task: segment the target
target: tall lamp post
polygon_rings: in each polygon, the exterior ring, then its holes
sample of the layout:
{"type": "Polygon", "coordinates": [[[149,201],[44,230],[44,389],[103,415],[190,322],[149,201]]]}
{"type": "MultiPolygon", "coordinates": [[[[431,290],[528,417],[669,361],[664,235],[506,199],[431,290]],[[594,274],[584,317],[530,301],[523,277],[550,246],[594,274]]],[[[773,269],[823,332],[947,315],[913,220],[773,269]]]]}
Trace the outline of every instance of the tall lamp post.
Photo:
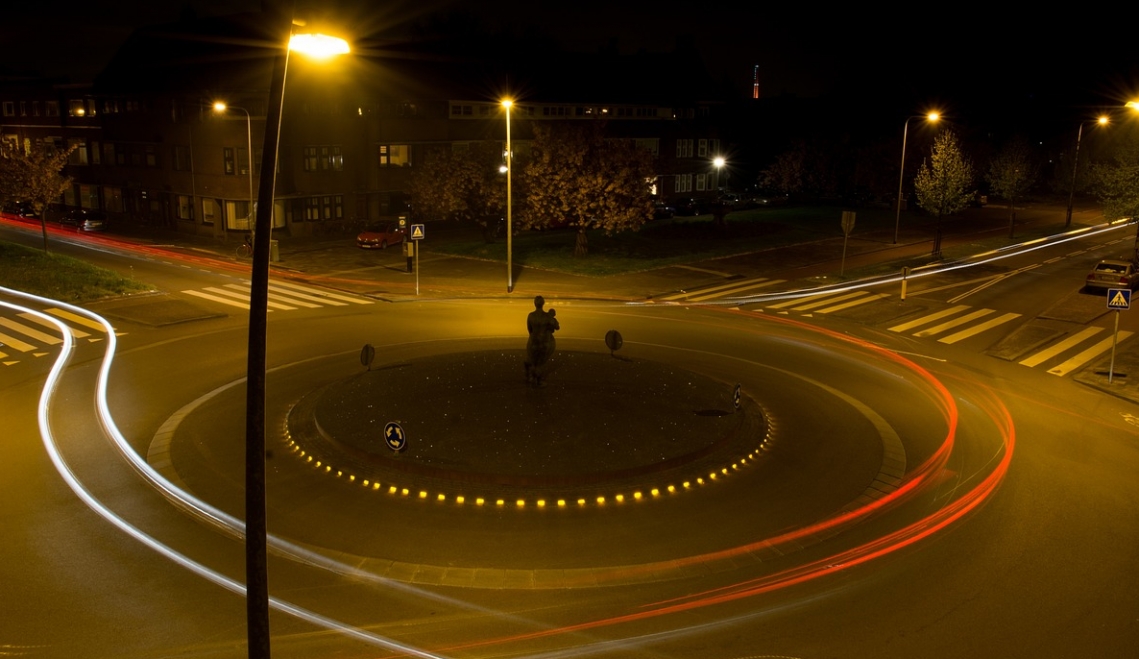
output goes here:
{"type": "Polygon", "coordinates": [[[896,217],[894,238],[892,243],[897,244],[899,235],[900,221],[900,214],[902,201],[906,145],[908,133],[908,123],[914,118],[923,118],[932,124],[940,119],[940,114],[936,112],[932,112],[926,115],[915,115],[907,118],[904,124],[903,133],[903,141],[902,145],[898,192],[896,203],[896,217]]]}
{"type": "MultiPolygon", "coordinates": [[[[1069,227],[1071,222],[1073,207],[1074,190],[1076,182],[1078,167],[1078,159],[1083,127],[1086,123],[1093,123],[1091,122],[1080,122],[1077,133],[1077,137],[1073,157],[1073,169],[1066,214],[1065,228],[1069,227]]],[[[1100,116],[1093,122],[1099,125],[1105,125],[1109,123],[1108,116],[1100,116]]]]}
{"type": "Polygon", "coordinates": [[[261,211],[254,214],[254,238],[252,262],[247,364],[245,487],[245,529],[248,656],[252,659],[269,659],[270,655],[265,479],[265,409],[267,313],[271,232],[276,168],[284,93],[289,54],[294,51],[319,59],[349,52],[348,43],[342,39],[318,34],[297,34],[293,26],[297,23],[286,17],[281,20],[289,19],[287,44],[275,57],[266,116],[266,126],[257,200],[261,211]]]}
{"type": "Polygon", "coordinates": [[[505,111],[506,129],[505,159],[506,165],[506,195],[507,259],[508,272],[507,293],[513,292],[512,249],[512,192],[511,185],[512,179],[513,157],[511,142],[511,128],[510,113],[514,101],[505,98],[501,103],[505,111]]]}
{"type": "Polygon", "coordinates": [[[251,137],[251,118],[250,113],[246,109],[236,106],[229,106],[225,103],[221,101],[216,101],[212,106],[215,112],[223,115],[228,109],[239,110],[244,113],[247,121],[247,146],[248,168],[249,190],[249,205],[247,217],[250,221],[254,216],[255,198],[254,198],[252,142],[251,137]]]}

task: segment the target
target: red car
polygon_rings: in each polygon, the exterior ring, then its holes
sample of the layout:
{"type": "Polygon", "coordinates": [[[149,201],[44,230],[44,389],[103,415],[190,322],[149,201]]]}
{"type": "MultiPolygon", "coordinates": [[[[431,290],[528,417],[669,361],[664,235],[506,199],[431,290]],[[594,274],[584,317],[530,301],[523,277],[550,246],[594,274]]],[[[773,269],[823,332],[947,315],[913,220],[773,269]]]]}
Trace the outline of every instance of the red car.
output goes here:
{"type": "Polygon", "coordinates": [[[400,227],[397,223],[393,222],[370,226],[357,235],[356,241],[358,246],[365,249],[385,249],[390,245],[400,244],[405,240],[406,229],[400,227]]]}

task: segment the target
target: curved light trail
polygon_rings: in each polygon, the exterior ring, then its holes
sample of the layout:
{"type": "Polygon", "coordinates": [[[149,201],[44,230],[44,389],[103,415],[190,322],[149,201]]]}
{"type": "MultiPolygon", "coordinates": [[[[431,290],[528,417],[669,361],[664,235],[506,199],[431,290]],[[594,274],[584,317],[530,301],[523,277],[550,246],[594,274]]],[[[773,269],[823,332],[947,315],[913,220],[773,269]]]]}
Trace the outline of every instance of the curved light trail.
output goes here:
{"type": "MultiPolygon", "coordinates": [[[[1009,411],[990,390],[975,403],[999,431],[1002,449],[998,464],[970,489],[926,517],[869,542],[793,568],[676,599],[648,603],[629,613],[524,633],[456,644],[434,652],[409,646],[335,620],[277,598],[269,600],[274,609],[321,627],[407,657],[440,658],[446,653],[489,647],[504,648],[513,644],[615,626],[722,604],[805,583],[873,561],[909,546],[949,526],[979,506],[996,489],[1007,472],[1015,444],[1015,431],[1009,411]]],[[[853,350],[869,351],[912,372],[933,392],[948,429],[944,442],[921,465],[909,472],[898,490],[862,508],[781,536],[784,541],[867,517],[912,494],[930,482],[943,469],[953,449],[958,421],[956,402],[946,386],[924,368],[894,352],[862,340],[786,318],[750,314],[770,322],[783,323],[837,339],[853,350]]],[[[234,593],[244,595],[245,585],[177,552],[119,517],[87,491],[61,456],[53,435],[49,418],[52,399],[75,347],[71,333],[63,322],[36,309],[0,301],[0,306],[33,314],[58,328],[65,341],[41,391],[38,419],[44,446],[61,477],[86,505],[118,529],[178,565],[234,593]]],[[[109,339],[99,371],[95,403],[103,429],[122,455],[141,476],[169,498],[232,535],[241,537],[244,523],[177,488],[132,450],[111,416],[106,398],[107,383],[117,344],[113,328],[104,318],[80,307],[0,287],[0,292],[42,304],[59,306],[102,323],[109,339]]],[[[378,583],[469,610],[477,610],[506,619],[505,615],[398,583],[273,537],[269,541],[274,551],[293,560],[350,577],[378,583]]],[[[582,656],[606,650],[653,643],[661,634],[597,642],[537,656],[547,657],[582,656]]],[[[667,635],[697,633],[705,624],[671,630],[667,635]]],[[[748,545],[725,550],[728,554],[746,552],[755,548],[748,545]]],[[[691,559],[706,560],[709,555],[691,559]]]]}

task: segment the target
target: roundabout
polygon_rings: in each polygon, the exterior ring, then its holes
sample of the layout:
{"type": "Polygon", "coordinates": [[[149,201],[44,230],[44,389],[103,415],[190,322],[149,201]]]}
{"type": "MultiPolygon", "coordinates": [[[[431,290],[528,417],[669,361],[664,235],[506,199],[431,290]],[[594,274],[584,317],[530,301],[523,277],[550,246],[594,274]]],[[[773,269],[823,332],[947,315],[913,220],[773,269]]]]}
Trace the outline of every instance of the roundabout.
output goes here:
{"type": "MultiPolygon", "coordinates": [[[[704,573],[778,574],[803,551],[851,551],[860,546],[845,532],[930,495],[955,441],[957,412],[951,395],[923,369],[889,351],[817,330],[810,340],[788,338],[788,328],[756,318],[764,332],[741,330],[735,343],[714,351],[674,341],[627,341],[619,359],[607,352],[599,337],[566,336],[544,387],[526,384],[517,339],[488,336],[387,344],[379,364],[366,371],[350,351],[320,355],[274,368],[268,417],[280,435],[269,439],[270,533],[387,578],[414,583],[497,589],[571,588],[667,581],[704,573]],[[384,427],[394,421],[407,433],[407,449],[396,453],[384,444],[384,427]],[[734,409],[734,384],[741,386],[740,409],[734,409]]],[[[186,406],[164,428],[174,479],[219,506],[238,514],[235,464],[240,446],[202,445],[202,438],[239,434],[240,387],[236,381],[186,406]]]]}

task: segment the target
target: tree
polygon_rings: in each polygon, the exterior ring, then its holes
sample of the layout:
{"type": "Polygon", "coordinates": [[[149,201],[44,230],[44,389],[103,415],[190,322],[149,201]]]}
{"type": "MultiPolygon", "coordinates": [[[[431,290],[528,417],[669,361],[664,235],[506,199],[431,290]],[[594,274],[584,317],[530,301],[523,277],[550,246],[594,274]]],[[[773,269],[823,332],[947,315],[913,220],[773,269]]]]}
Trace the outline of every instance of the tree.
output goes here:
{"type": "Polygon", "coordinates": [[[28,202],[40,218],[45,253],[47,249],[47,238],[45,210],[49,204],[57,200],[72,185],[72,179],[61,174],[75,146],[61,152],[41,146],[27,149],[5,142],[0,148],[0,198],[5,204],[13,202],[28,202]]]}
{"type": "Polygon", "coordinates": [[[473,222],[481,227],[488,242],[493,240],[505,207],[505,180],[499,169],[503,157],[495,145],[475,143],[466,151],[439,150],[427,156],[422,166],[416,168],[409,185],[409,194],[414,211],[419,217],[473,222]]]}
{"type": "Polygon", "coordinates": [[[1009,237],[1014,238],[1016,210],[1015,205],[1037,181],[1038,167],[1029,144],[1023,137],[1014,137],[1003,145],[990,161],[986,179],[989,183],[991,192],[1007,201],[1009,208],[1009,237]]]}
{"type": "Polygon", "coordinates": [[[1139,215],[1139,138],[1134,135],[1117,140],[1107,160],[1093,164],[1090,171],[1091,187],[1102,204],[1105,218],[1114,219],[1139,215]]]}
{"type": "Polygon", "coordinates": [[[914,183],[918,204],[923,210],[937,217],[936,233],[932,253],[935,258],[941,254],[942,219],[967,207],[976,192],[971,187],[973,180],[973,168],[971,162],[963,155],[956,135],[950,131],[943,131],[935,140],[930,156],[924,160],[914,183]]]}
{"type": "Polygon", "coordinates": [[[555,226],[569,226],[577,229],[574,256],[585,256],[588,252],[587,230],[603,229],[608,236],[621,231],[638,229],[652,216],[653,208],[650,185],[654,177],[651,155],[630,140],[608,140],[604,138],[602,122],[582,125],[534,125],[534,138],[530,155],[521,172],[523,210],[519,223],[526,228],[543,228],[555,226]]]}
{"type": "Polygon", "coordinates": [[[780,154],[776,157],[775,162],[761,173],[761,179],[763,187],[772,189],[789,197],[797,195],[803,191],[804,185],[804,170],[805,148],[793,148],[780,154]]]}

